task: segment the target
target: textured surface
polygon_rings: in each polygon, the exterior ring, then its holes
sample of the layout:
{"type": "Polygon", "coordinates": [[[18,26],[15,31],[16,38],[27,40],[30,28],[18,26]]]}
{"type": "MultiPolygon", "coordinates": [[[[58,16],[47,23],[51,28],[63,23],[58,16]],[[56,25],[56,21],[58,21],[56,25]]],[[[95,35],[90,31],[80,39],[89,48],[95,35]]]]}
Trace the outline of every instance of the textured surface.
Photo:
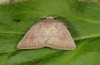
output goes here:
{"type": "Polygon", "coordinates": [[[100,5],[95,3],[85,2],[80,2],[76,0],[27,0],[27,1],[10,4],[6,4],[0,5],[0,65],[100,65],[100,5]],[[77,46],[77,49],[73,51],[66,51],[54,50],[50,48],[45,48],[34,50],[17,50],[16,45],[17,47],[17,44],[20,40],[31,27],[38,21],[42,18],[44,18],[51,15],[52,16],[56,16],[65,23],[66,26],[68,27],[71,34],[74,39],[77,46]]]}
{"type": "Polygon", "coordinates": [[[53,18],[55,17],[47,17],[47,18],[38,22],[34,25],[32,27],[25,35],[18,44],[17,47],[17,48],[22,49],[33,49],[46,47],[50,47],[55,49],[64,50],[73,50],[77,47],[76,46],[73,39],[72,38],[68,30],[64,24],[64,23],[59,20],[55,19],[53,18]]]}

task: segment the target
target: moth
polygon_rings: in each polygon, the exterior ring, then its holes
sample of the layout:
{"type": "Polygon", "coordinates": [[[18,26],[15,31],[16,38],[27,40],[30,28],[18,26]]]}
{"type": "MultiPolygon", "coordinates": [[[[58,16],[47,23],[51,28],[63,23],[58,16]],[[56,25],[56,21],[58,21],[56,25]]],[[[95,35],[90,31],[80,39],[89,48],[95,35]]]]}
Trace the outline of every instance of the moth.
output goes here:
{"type": "Polygon", "coordinates": [[[17,47],[19,49],[36,49],[45,47],[49,47],[54,49],[65,50],[73,50],[77,47],[76,46],[73,39],[72,38],[68,30],[64,24],[64,23],[59,20],[54,18],[55,17],[47,17],[46,19],[42,20],[39,21],[39,22],[32,26],[32,27],[21,40],[18,44],[17,47]]]}

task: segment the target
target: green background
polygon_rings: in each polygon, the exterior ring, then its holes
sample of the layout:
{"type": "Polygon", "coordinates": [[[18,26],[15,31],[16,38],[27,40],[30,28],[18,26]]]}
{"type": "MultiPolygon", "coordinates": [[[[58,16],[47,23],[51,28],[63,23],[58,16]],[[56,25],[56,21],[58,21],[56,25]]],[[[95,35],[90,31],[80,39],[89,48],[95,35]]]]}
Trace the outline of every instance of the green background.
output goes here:
{"type": "Polygon", "coordinates": [[[28,0],[20,2],[5,4],[1,4],[0,7],[0,65],[100,65],[100,5],[99,3],[87,2],[83,2],[76,0],[28,0]],[[18,50],[16,47],[18,43],[20,40],[31,27],[32,26],[40,20],[48,16],[52,16],[57,17],[57,18],[65,23],[66,27],[68,27],[71,34],[76,43],[77,47],[75,50],[71,51],[67,51],[57,50],[49,48],[45,48],[28,50],[18,50]]]}

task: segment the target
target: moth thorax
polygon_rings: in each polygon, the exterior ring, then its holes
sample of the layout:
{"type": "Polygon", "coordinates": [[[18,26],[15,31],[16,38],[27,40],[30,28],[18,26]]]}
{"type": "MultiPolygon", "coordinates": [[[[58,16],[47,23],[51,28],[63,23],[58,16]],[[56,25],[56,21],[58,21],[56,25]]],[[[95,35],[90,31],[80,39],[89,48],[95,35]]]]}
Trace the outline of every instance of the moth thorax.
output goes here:
{"type": "Polygon", "coordinates": [[[48,17],[45,18],[47,19],[54,19],[54,17],[50,16],[48,17]]]}

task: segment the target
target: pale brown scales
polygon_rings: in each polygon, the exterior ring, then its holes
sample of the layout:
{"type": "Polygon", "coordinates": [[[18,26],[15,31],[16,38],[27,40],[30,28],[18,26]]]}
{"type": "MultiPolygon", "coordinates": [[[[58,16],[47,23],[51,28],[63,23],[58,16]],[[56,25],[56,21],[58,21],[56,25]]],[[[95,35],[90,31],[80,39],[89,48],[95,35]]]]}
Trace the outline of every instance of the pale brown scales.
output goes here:
{"type": "Polygon", "coordinates": [[[31,28],[22,39],[18,44],[17,48],[22,49],[35,49],[45,47],[45,46],[50,47],[55,49],[64,50],[73,50],[77,47],[76,46],[73,39],[72,38],[68,30],[64,24],[64,23],[59,20],[55,19],[52,17],[48,17],[45,19],[40,21],[31,28]]]}

